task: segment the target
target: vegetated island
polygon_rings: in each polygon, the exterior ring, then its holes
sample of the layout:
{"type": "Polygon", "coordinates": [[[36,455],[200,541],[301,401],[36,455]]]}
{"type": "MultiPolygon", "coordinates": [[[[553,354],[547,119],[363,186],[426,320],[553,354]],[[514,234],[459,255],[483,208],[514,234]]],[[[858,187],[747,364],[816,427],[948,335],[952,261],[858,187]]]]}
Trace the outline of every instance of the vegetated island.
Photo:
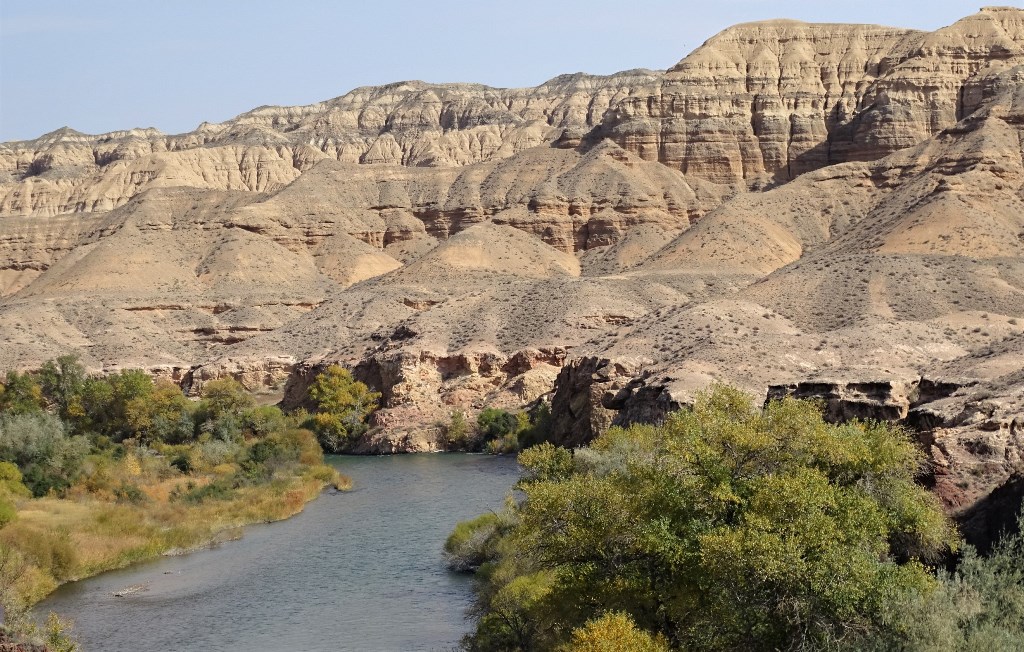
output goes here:
{"type": "Polygon", "coordinates": [[[337,443],[348,432],[358,432],[379,397],[343,370],[329,367],[310,387],[312,411],[300,409],[287,414],[275,406],[258,404],[237,381],[228,378],[206,382],[198,400],[189,399],[178,386],[135,369],[90,377],[74,356],[63,356],[34,372],[9,371],[0,386],[0,604],[6,613],[5,626],[0,625],[0,647],[40,645],[59,652],[77,649],[65,623],[53,613],[43,627],[33,622],[28,609],[60,585],[163,554],[178,554],[241,536],[241,526],[284,519],[298,513],[328,485],[346,491],[352,482],[325,463],[320,441],[337,443]]]}

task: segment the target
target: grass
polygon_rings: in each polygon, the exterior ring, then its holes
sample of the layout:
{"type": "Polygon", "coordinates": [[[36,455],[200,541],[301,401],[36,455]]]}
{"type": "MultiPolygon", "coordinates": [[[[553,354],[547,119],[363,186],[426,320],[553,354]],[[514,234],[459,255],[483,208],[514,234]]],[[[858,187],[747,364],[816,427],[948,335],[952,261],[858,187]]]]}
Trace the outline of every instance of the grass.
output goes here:
{"type": "Polygon", "coordinates": [[[328,485],[344,490],[351,487],[351,480],[326,465],[316,464],[297,468],[274,477],[268,482],[235,488],[223,496],[192,501],[173,498],[175,494],[189,485],[209,487],[217,474],[158,480],[138,485],[145,498],[136,503],[120,502],[85,492],[70,498],[47,497],[21,500],[17,505],[17,519],[0,530],[0,545],[15,551],[23,563],[13,582],[14,593],[23,607],[27,608],[44,598],[62,583],[78,580],[164,554],[178,554],[198,549],[216,542],[240,537],[244,525],[282,520],[298,513],[328,485]]]}

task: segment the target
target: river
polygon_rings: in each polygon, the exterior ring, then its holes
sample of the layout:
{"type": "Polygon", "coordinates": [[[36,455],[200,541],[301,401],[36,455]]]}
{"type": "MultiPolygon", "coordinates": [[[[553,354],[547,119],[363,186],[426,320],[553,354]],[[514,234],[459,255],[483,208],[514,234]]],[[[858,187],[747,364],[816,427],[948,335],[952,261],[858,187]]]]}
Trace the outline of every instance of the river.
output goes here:
{"type": "Polygon", "coordinates": [[[501,506],[518,473],[514,458],[455,454],[431,454],[382,457],[333,457],[329,461],[355,481],[353,492],[323,495],[295,517],[283,522],[246,528],[244,538],[185,556],[164,558],[66,585],[37,607],[41,615],[51,610],[75,620],[75,633],[86,652],[124,651],[159,652],[194,650],[393,652],[419,650],[451,650],[471,625],[465,614],[471,602],[471,578],[446,571],[441,550],[445,538],[457,522],[501,506]],[[113,592],[139,584],[146,589],[127,597],[114,597],[113,592]]]}

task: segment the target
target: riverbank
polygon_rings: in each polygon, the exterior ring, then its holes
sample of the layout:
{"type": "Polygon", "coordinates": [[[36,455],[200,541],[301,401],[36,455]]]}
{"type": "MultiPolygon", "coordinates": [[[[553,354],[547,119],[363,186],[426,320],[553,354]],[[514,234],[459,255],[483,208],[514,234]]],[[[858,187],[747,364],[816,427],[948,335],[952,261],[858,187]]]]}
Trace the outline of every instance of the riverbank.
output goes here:
{"type": "Polygon", "coordinates": [[[217,484],[217,474],[182,477],[139,486],[141,494],[136,503],[105,500],[92,495],[63,498],[44,497],[19,501],[16,520],[4,527],[0,535],[12,563],[20,566],[14,574],[12,587],[20,607],[26,609],[40,601],[61,585],[166,554],[182,554],[241,536],[241,528],[247,525],[283,520],[295,515],[330,484],[345,489],[350,482],[329,466],[318,464],[303,467],[293,474],[275,478],[263,484],[239,487],[224,495],[191,501],[180,497],[191,491],[193,495],[217,484]]]}
{"type": "Polygon", "coordinates": [[[442,550],[444,539],[457,522],[482,512],[501,509],[506,495],[519,476],[515,458],[459,454],[424,454],[395,456],[328,456],[326,462],[354,480],[353,492],[323,496],[283,523],[246,528],[244,538],[186,555],[166,556],[61,587],[34,609],[41,620],[51,611],[75,622],[74,632],[85,651],[182,652],[201,649],[241,652],[252,650],[335,650],[339,652],[424,651],[454,648],[470,626],[465,613],[472,603],[472,577],[447,571],[442,550]],[[118,598],[114,594],[139,586],[139,591],[118,598]]]}

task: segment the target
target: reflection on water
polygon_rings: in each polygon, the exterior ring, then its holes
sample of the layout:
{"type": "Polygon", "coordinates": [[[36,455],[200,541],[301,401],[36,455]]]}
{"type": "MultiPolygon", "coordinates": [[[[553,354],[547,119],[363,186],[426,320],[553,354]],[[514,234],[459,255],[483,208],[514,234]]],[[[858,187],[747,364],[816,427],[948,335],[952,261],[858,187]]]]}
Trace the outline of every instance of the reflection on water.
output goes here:
{"type": "Polygon", "coordinates": [[[244,539],[187,556],[162,559],[65,586],[38,607],[39,614],[52,610],[76,620],[76,631],[87,652],[117,651],[160,652],[175,650],[350,650],[359,652],[451,649],[470,626],[464,615],[471,599],[470,578],[445,571],[441,554],[442,543],[456,522],[501,506],[518,472],[513,458],[472,455],[435,454],[361,458],[331,458],[332,463],[355,480],[355,491],[321,497],[290,521],[248,528],[244,539]],[[141,591],[115,598],[113,592],[141,585],[141,591]]]}

